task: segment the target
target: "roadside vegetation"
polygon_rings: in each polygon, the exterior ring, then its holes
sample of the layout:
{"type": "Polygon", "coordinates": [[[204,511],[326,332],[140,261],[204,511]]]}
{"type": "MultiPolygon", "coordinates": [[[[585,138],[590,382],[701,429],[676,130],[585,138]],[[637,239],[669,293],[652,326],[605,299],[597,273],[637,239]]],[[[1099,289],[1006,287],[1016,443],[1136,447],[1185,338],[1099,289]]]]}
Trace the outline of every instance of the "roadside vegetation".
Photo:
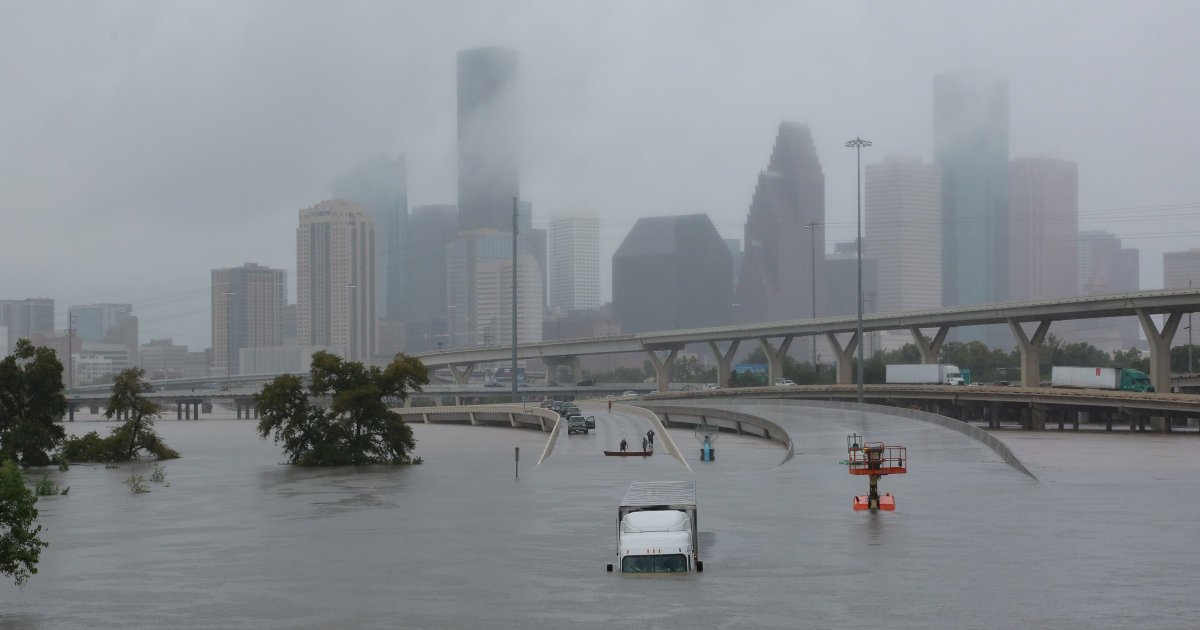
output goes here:
{"type": "Polygon", "coordinates": [[[17,586],[23,586],[30,577],[36,573],[41,550],[49,545],[40,539],[41,526],[37,524],[38,511],[35,506],[38,498],[26,485],[20,468],[15,461],[9,459],[0,464],[0,573],[12,578],[17,586]]]}
{"type": "Polygon", "coordinates": [[[144,380],[144,369],[130,368],[117,375],[112,386],[112,392],[104,417],[111,419],[124,417],[126,421],[113,429],[109,436],[103,438],[95,431],[65,441],[59,457],[70,462],[86,462],[101,463],[126,462],[151,458],[161,460],[179,458],[179,453],[165,444],[154,430],[154,420],[162,413],[157,404],[145,397],[151,386],[144,380]]]}
{"type": "Polygon", "coordinates": [[[327,466],[420,463],[420,458],[412,455],[415,445],[411,429],[398,414],[389,410],[386,401],[403,401],[411,391],[419,391],[428,381],[428,370],[418,359],[400,353],[386,368],[366,367],[361,363],[345,361],[333,354],[319,352],[313,355],[310,373],[312,383],[305,389],[301,377],[283,374],[264,386],[257,400],[260,417],[258,431],[261,438],[272,437],[283,449],[290,463],[305,466],[327,466]]]}
{"type": "Polygon", "coordinates": [[[53,350],[47,347],[35,347],[25,338],[17,342],[14,353],[0,361],[0,460],[12,460],[30,466],[44,466],[52,463],[52,454],[64,438],[65,432],[61,420],[67,408],[62,379],[63,367],[53,350]]]}

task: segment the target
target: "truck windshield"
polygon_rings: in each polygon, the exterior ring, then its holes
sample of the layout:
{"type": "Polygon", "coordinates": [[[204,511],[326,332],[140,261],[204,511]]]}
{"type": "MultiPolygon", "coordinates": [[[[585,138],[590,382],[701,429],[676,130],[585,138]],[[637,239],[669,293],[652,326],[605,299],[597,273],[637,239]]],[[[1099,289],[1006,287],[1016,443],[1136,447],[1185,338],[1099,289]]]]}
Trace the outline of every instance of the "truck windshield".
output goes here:
{"type": "Polygon", "coordinates": [[[622,563],[622,571],[632,573],[687,573],[687,557],[682,554],[672,554],[670,555],[640,556],[624,556],[622,563]]]}

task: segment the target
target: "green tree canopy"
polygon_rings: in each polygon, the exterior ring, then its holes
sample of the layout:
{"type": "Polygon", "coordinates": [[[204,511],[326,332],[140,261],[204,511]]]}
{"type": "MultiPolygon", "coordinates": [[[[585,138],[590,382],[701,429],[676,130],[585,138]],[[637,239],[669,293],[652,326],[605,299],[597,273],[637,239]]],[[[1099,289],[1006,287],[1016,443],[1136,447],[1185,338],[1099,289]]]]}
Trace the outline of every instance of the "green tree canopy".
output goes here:
{"type": "Polygon", "coordinates": [[[25,485],[21,470],[13,460],[6,460],[0,466],[0,573],[13,577],[18,586],[23,585],[31,575],[37,573],[36,566],[40,558],[41,549],[49,545],[38,537],[42,527],[36,523],[38,512],[35,506],[37,498],[25,485]]]}
{"type": "Polygon", "coordinates": [[[411,463],[415,443],[411,429],[398,414],[389,410],[385,399],[404,400],[410,391],[419,391],[428,381],[428,369],[417,359],[400,353],[385,369],[347,361],[329,353],[319,352],[312,357],[311,383],[306,391],[300,378],[293,375],[282,375],[266,385],[258,396],[260,419],[258,431],[263,440],[273,434],[275,442],[282,446],[291,463],[301,465],[356,465],[376,463],[411,463]],[[313,400],[329,397],[328,409],[313,400]]]}
{"type": "Polygon", "coordinates": [[[29,340],[21,339],[17,343],[14,353],[0,361],[0,460],[18,460],[30,465],[40,466],[50,464],[50,454],[63,440],[65,432],[59,421],[65,413],[67,406],[62,379],[63,367],[53,350],[47,347],[35,347],[29,340]]]}
{"type": "Polygon", "coordinates": [[[151,390],[144,378],[145,372],[140,368],[128,368],[115,377],[105,417],[109,419],[125,417],[125,422],[114,428],[109,438],[100,438],[96,432],[91,432],[81,437],[69,439],[64,445],[61,457],[67,461],[86,462],[111,462],[132,461],[148,455],[160,460],[178,458],[179,453],[165,444],[154,430],[154,421],[161,413],[159,406],[144,396],[151,390]]]}

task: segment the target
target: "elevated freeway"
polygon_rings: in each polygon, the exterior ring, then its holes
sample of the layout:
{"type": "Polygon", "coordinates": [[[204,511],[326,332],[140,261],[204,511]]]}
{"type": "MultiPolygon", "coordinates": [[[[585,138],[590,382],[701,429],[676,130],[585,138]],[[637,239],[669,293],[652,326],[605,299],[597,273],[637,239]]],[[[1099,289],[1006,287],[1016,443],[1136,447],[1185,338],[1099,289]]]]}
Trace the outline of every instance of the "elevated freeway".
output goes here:
{"type": "MultiPolygon", "coordinates": [[[[863,318],[863,332],[909,330],[926,363],[936,363],[939,349],[952,327],[994,324],[1007,324],[1021,353],[1023,386],[1037,386],[1040,351],[1052,322],[1113,317],[1136,317],[1150,345],[1151,379],[1159,392],[1170,391],[1169,349],[1184,314],[1200,311],[1200,289],[1180,289],[941,309],[919,312],[869,315],[863,318]]],[[[857,316],[828,318],[739,325],[522,344],[517,346],[517,359],[541,359],[550,370],[566,364],[578,375],[578,357],[586,355],[634,352],[646,353],[656,368],[658,390],[667,391],[669,371],[677,353],[689,344],[708,344],[718,360],[718,377],[723,388],[740,343],[757,340],[768,358],[771,382],[782,376],[782,360],[796,337],[825,336],[838,357],[837,383],[851,384],[851,367],[857,344],[857,316]]],[[[428,365],[446,365],[460,383],[466,383],[479,363],[510,361],[512,348],[503,346],[442,351],[417,354],[428,365]]]]}

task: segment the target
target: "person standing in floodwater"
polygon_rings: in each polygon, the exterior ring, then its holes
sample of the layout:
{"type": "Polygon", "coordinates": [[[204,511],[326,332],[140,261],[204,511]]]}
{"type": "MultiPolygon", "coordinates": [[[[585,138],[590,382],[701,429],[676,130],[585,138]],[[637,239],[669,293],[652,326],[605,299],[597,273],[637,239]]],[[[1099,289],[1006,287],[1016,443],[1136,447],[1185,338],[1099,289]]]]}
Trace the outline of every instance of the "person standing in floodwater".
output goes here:
{"type": "Polygon", "coordinates": [[[655,433],[652,429],[647,432],[648,443],[651,448],[654,446],[654,441],[655,433]]]}
{"type": "Polygon", "coordinates": [[[608,410],[611,414],[612,409],[612,399],[608,400],[608,410]]]}
{"type": "Polygon", "coordinates": [[[622,452],[626,452],[627,448],[627,442],[624,438],[620,443],[620,451],[622,452]]]}
{"type": "Polygon", "coordinates": [[[644,453],[647,449],[647,444],[648,438],[644,436],[643,435],[642,445],[642,449],[644,453]]]}

